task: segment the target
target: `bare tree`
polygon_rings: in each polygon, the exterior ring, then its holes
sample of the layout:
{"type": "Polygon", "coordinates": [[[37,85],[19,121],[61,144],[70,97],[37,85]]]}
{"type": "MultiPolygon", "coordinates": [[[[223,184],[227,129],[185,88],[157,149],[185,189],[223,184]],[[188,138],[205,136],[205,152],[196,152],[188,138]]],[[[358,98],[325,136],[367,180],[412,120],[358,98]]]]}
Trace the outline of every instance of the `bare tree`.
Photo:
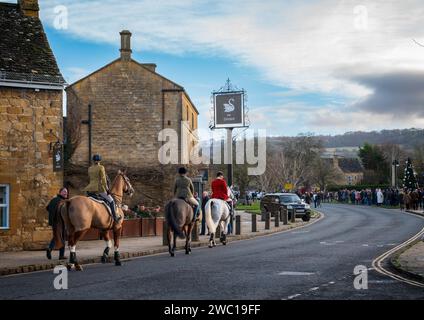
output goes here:
{"type": "Polygon", "coordinates": [[[313,171],[312,174],[312,182],[317,185],[318,185],[321,190],[326,190],[327,186],[333,184],[337,184],[343,176],[340,171],[335,168],[333,164],[331,159],[323,159],[319,157],[315,159],[315,160],[312,166],[313,171]]]}

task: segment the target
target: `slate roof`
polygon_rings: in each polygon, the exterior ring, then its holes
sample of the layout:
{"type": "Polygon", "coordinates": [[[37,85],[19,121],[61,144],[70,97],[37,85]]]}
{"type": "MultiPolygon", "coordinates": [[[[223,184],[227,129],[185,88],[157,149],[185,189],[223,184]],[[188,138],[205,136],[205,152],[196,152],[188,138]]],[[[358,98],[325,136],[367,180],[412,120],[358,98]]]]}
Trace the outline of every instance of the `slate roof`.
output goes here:
{"type": "Polygon", "coordinates": [[[358,158],[339,158],[338,160],[338,164],[341,170],[346,173],[356,173],[363,172],[363,168],[358,158]]]}
{"type": "Polygon", "coordinates": [[[39,82],[58,84],[64,84],[65,82],[61,74],[45,33],[41,22],[39,18],[25,16],[20,10],[17,4],[4,3],[0,2],[0,80],[13,81],[15,80],[27,82],[39,82]]]}

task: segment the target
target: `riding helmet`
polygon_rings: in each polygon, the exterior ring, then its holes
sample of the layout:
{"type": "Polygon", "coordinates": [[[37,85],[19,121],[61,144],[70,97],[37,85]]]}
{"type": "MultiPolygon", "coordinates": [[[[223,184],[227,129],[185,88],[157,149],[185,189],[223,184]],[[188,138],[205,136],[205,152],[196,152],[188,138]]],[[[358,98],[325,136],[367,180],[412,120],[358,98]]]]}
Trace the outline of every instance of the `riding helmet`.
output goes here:
{"type": "Polygon", "coordinates": [[[93,156],[92,159],[93,161],[97,162],[102,160],[100,155],[97,154],[93,156]]]}
{"type": "Polygon", "coordinates": [[[186,174],[187,173],[187,169],[185,167],[181,167],[180,169],[179,167],[178,173],[181,174],[186,174]]]}

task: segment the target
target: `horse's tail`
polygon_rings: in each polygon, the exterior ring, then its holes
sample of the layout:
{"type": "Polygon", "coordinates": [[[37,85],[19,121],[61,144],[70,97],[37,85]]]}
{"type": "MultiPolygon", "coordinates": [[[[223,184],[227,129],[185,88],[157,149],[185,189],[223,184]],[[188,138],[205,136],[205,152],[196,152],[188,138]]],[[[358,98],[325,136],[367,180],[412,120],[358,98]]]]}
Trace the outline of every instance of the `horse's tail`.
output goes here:
{"type": "Polygon", "coordinates": [[[212,199],[208,201],[205,206],[205,218],[208,229],[210,233],[215,233],[218,225],[218,223],[214,222],[212,215],[212,206],[214,205],[214,201],[212,199]]]}
{"type": "Polygon", "coordinates": [[[168,203],[165,208],[165,216],[169,226],[173,232],[175,232],[178,237],[182,239],[184,238],[184,234],[181,229],[177,224],[176,221],[174,214],[175,210],[177,210],[177,209],[173,204],[175,203],[172,201],[168,203]]]}

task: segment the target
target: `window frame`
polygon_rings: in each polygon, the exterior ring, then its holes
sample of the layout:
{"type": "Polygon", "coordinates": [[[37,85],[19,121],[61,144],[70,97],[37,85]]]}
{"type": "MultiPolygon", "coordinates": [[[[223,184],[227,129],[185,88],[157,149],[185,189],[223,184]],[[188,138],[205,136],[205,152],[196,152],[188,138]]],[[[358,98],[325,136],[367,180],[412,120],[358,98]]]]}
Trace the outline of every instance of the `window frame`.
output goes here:
{"type": "Polygon", "coordinates": [[[5,203],[6,204],[0,204],[0,208],[6,208],[6,225],[4,226],[0,225],[0,230],[9,230],[10,228],[10,185],[8,184],[0,184],[0,187],[5,187],[6,192],[5,203]]]}

